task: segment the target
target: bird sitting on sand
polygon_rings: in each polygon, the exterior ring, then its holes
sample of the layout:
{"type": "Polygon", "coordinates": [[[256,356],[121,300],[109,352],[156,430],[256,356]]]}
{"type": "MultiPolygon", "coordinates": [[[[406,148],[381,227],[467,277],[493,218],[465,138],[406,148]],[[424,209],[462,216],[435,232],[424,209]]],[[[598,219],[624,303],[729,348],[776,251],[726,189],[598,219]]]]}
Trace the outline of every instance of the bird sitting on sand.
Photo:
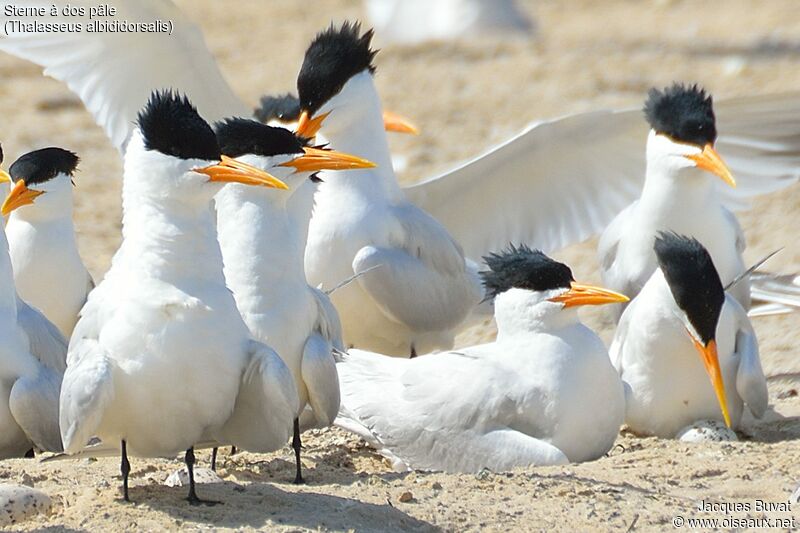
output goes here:
{"type": "Polygon", "coordinates": [[[744,309],[732,295],[726,293],[711,256],[698,240],[672,233],[659,233],[654,248],[658,267],[621,317],[610,351],[611,359],[626,385],[626,423],[634,433],[672,438],[682,428],[699,420],[723,420],[729,428],[739,428],[745,402],[755,417],[761,417],[767,408],[768,398],[766,381],[761,366],[755,333],[744,309]]]}
{"type": "Polygon", "coordinates": [[[481,274],[488,294],[495,297],[495,316],[498,330],[497,341],[456,351],[436,353],[413,359],[390,358],[358,350],[350,350],[337,365],[340,377],[342,404],[336,424],[361,436],[392,461],[396,469],[441,470],[451,472],[477,472],[484,468],[502,472],[519,466],[560,464],[598,459],[612,447],[624,418],[624,388],[599,337],[579,321],[576,307],[626,301],[627,297],[605,289],[577,284],[567,266],[525,246],[513,247],[485,258],[490,270],[481,274]]]}

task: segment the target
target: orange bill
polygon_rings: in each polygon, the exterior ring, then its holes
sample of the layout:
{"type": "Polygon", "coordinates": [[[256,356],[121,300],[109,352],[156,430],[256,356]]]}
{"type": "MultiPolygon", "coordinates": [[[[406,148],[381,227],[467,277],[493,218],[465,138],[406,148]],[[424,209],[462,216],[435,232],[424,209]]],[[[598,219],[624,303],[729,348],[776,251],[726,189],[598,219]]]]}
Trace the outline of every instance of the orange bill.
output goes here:
{"type": "Polygon", "coordinates": [[[20,179],[16,183],[6,198],[0,210],[3,216],[7,216],[16,209],[25,205],[33,204],[36,197],[39,196],[45,192],[27,188],[24,179],[20,179]]]}
{"type": "Polygon", "coordinates": [[[296,133],[300,136],[309,139],[314,138],[321,128],[323,122],[330,113],[324,113],[315,117],[311,118],[305,109],[301,114],[299,119],[296,133]]]}
{"type": "Polygon", "coordinates": [[[10,176],[5,170],[1,169],[0,170],[0,183],[8,183],[12,181],[10,176]]]}
{"type": "Polygon", "coordinates": [[[549,299],[553,302],[563,303],[565,308],[586,305],[598,305],[629,302],[629,298],[624,295],[604,288],[579,284],[573,281],[570,289],[566,292],[549,299]]]}
{"type": "Polygon", "coordinates": [[[304,147],[305,154],[290,161],[281,164],[280,166],[288,167],[292,167],[299,171],[311,172],[323,170],[344,170],[370,168],[374,168],[376,165],[370,161],[356,156],[340,152],[310,147],[304,147]]]}
{"type": "Polygon", "coordinates": [[[416,135],[419,135],[419,130],[412,122],[398,114],[388,111],[384,111],[383,114],[384,127],[386,131],[416,135]]]}
{"type": "Polygon", "coordinates": [[[284,182],[262,170],[242,162],[233,159],[223,155],[221,159],[220,163],[203,168],[195,169],[196,172],[209,176],[209,181],[215,182],[238,183],[249,185],[264,186],[279,189],[288,190],[288,186],[284,182]]]}
{"type": "Polygon", "coordinates": [[[705,346],[691,335],[694,344],[701,356],[705,369],[709,376],[724,418],[727,427],[731,428],[731,422],[727,405],[726,395],[718,357],[717,349],[715,340],[710,340],[705,346]]]}
{"type": "Polygon", "coordinates": [[[699,154],[693,155],[686,155],[687,158],[695,162],[697,167],[710,172],[718,176],[728,185],[735,188],[736,184],[735,180],[731,172],[711,143],[704,145],[703,151],[699,154]]]}

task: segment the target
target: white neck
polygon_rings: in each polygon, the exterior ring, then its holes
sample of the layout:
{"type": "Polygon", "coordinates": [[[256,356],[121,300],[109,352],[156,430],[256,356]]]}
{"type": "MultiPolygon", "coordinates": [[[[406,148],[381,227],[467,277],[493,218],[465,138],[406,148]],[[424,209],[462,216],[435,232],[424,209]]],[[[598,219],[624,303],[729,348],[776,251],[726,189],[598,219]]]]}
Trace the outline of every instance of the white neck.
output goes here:
{"type": "MultiPolygon", "coordinates": [[[[579,323],[577,309],[565,309],[562,304],[549,302],[546,299],[551,295],[520,289],[511,289],[495,297],[495,316],[498,332],[497,341],[523,333],[550,331],[579,323]]],[[[553,291],[553,295],[564,291],[553,291]]]]}
{"type": "Polygon", "coordinates": [[[13,269],[9,252],[9,247],[5,230],[0,231],[0,316],[7,317],[11,317],[16,321],[17,313],[17,299],[13,273],[13,269]]]}
{"type": "Polygon", "coordinates": [[[308,225],[295,223],[303,215],[294,213],[286,206],[294,204],[281,199],[290,196],[284,192],[233,184],[229,184],[216,196],[217,225],[224,264],[225,280],[233,292],[241,312],[258,312],[275,303],[275,295],[288,284],[307,284],[304,272],[304,254],[308,225]]]}
{"type": "Polygon", "coordinates": [[[318,113],[331,112],[323,123],[321,133],[328,140],[332,149],[365,158],[376,164],[376,169],[328,172],[323,173],[323,188],[329,183],[338,190],[349,189],[363,193],[368,196],[379,194],[390,199],[403,198],[402,193],[393,170],[387,137],[384,128],[381,102],[371,74],[366,70],[350,79],[339,94],[332,98],[318,113]]]}

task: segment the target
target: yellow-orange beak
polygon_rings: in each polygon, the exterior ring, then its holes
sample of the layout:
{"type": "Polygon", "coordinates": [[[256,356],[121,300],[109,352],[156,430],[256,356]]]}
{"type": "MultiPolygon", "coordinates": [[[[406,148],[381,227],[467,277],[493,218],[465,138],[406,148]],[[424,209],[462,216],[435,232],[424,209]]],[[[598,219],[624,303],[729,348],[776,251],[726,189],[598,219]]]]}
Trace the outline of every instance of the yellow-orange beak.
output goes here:
{"type": "Polygon", "coordinates": [[[549,300],[553,302],[563,303],[565,308],[586,305],[598,305],[629,302],[629,298],[624,295],[604,288],[580,284],[572,282],[570,290],[549,300]]]}
{"type": "Polygon", "coordinates": [[[27,188],[24,179],[19,179],[16,183],[6,198],[0,210],[3,216],[7,216],[16,209],[25,205],[33,204],[35,198],[43,194],[45,192],[27,188]]]}
{"type": "Polygon", "coordinates": [[[699,154],[693,155],[686,155],[687,158],[695,162],[697,167],[710,172],[718,176],[728,185],[735,188],[736,184],[735,180],[731,172],[711,143],[704,145],[703,151],[699,154]]]}
{"type": "Polygon", "coordinates": [[[416,135],[419,135],[419,130],[412,122],[398,114],[388,111],[383,112],[384,127],[386,131],[416,135]]]}
{"type": "Polygon", "coordinates": [[[309,139],[314,138],[320,129],[324,120],[330,113],[324,113],[315,117],[311,118],[308,112],[304,110],[301,114],[299,119],[296,133],[300,136],[309,139]]]}
{"type": "Polygon", "coordinates": [[[323,170],[344,170],[370,168],[377,166],[372,162],[362,158],[348,154],[331,150],[326,150],[310,147],[304,147],[305,154],[290,161],[283,163],[278,166],[293,167],[298,171],[311,172],[323,170]]]}
{"type": "Polygon", "coordinates": [[[0,183],[8,183],[12,181],[10,176],[5,170],[1,169],[0,170],[0,183]]]}
{"type": "Polygon", "coordinates": [[[231,183],[239,183],[249,185],[264,186],[279,189],[288,190],[288,186],[282,181],[262,170],[223,155],[220,163],[199,169],[195,169],[196,172],[209,176],[209,181],[231,183]]]}
{"type": "Polygon", "coordinates": [[[691,335],[693,343],[700,354],[705,368],[709,376],[720,406],[726,426],[731,428],[731,423],[727,403],[725,390],[719,362],[716,343],[712,338],[705,346],[691,335]]]}

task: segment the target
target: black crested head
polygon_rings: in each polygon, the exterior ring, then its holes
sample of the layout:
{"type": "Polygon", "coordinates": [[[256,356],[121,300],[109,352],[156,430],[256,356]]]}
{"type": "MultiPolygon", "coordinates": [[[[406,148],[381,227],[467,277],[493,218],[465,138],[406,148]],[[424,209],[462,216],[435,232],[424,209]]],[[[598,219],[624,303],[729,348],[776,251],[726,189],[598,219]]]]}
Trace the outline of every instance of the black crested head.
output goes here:
{"type": "Polygon", "coordinates": [[[72,176],[79,162],[78,156],[73,152],[57,147],[50,147],[26,153],[18,158],[9,168],[9,173],[14,183],[21,179],[29,186],[46,182],[61,174],[72,176]]]}
{"type": "Polygon", "coordinates": [[[659,133],[665,134],[677,141],[702,146],[709,143],[714,143],[717,137],[716,127],[711,95],[697,85],[686,86],[682,84],[676,83],[670,87],[660,90],[654,88],[650,89],[644,108],[646,118],[652,129],[659,133]]]}
{"type": "Polygon", "coordinates": [[[0,145],[0,164],[2,164],[4,160],[4,155],[2,147],[2,145],[0,145]]]}
{"type": "Polygon", "coordinates": [[[517,247],[510,243],[509,248],[498,253],[492,253],[483,258],[490,270],[480,272],[488,299],[492,298],[512,288],[517,288],[535,291],[543,291],[561,288],[569,288],[574,280],[571,270],[568,266],[552,259],[539,250],[532,250],[524,244],[517,247]]]}
{"type": "Polygon", "coordinates": [[[261,97],[260,101],[260,105],[254,112],[254,116],[259,122],[267,123],[272,120],[278,120],[282,122],[290,122],[298,120],[301,112],[299,99],[290,93],[282,95],[266,95],[261,97]]]}
{"type": "Polygon", "coordinates": [[[377,52],[371,49],[370,45],[373,34],[372,29],[360,35],[360,23],[344,22],[340,29],[332,25],[326,30],[318,34],[307,49],[304,60],[297,79],[297,87],[301,107],[312,115],[326,102],[338,93],[350,78],[366,70],[374,74],[375,68],[372,63],[377,52]]]}
{"type": "Polygon", "coordinates": [[[277,155],[303,153],[303,146],[294,133],[284,128],[269,126],[253,120],[238,118],[230,118],[215,124],[217,137],[222,153],[230,157],[237,157],[247,154],[251,154],[270,157],[277,155]]]}
{"type": "Polygon", "coordinates": [[[678,307],[683,310],[704,344],[715,338],[716,329],[725,299],[724,289],[710,254],[698,240],[669,232],[660,232],[655,241],[654,248],[658,262],[678,307]]]}
{"type": "Polygon", "coordinates": [[[153,91],[145,107],[138,113],[137,124],[142,133],[146,149],[183,159],[219,160],[220,151],[216,136],[212,128],[199,114],[188,98],[170,90],[153,91]]]}

